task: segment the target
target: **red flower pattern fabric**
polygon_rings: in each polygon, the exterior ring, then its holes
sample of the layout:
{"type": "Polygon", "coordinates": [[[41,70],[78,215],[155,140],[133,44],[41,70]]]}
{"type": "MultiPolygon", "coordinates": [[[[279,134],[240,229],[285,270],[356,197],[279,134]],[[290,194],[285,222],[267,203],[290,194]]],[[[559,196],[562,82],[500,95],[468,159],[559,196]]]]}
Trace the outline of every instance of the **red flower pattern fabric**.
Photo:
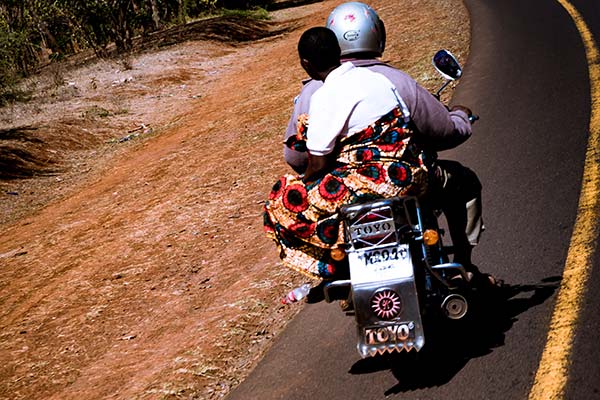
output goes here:
{"type": "Polygon", "coordinates": [[[294,213],[300,213],[306,210],[309,206],[307,194],[307,190],[303,184],[293,184],[285,186],[283,191],[282,200],[284,206],[288,210],[294,213]]]}
{"type": "MultiPolygon", "coordinates": [[[[265,205],[265,231],[278,245],[284,265],[314,278],[326,277],[335,272],[329,256],[329,250],[344,241],[342,228],[337,213],[341,206],[371,199],[407,195],[421,196],[426,191],[428,174],[421,152],[411,141],[413,130],[410,120],[404,117],[400,108],[396,108],[362,131],[340,141],[336,168],[315,182],[306,185],[299,176],[285,175],[275,184],[265,205]]],[[[291,146],[296,149],[303,148],[301,141],[306,139],[306,118],[305,114],[299,118],[299,130],[291,146]]]]}

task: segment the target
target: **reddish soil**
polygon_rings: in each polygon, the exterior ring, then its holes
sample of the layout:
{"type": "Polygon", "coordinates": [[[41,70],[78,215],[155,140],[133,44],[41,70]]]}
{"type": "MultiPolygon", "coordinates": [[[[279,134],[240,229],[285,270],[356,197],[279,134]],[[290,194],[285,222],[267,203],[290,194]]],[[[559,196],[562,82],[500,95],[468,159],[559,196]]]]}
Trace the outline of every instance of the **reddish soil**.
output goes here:
{"type": "MultiPolygon", "coordinates": [[[[36,95],[31,101],[0,109],[0,157],[27,153],[28,158],[14,158],[20,177],[0,181],[0,399],[182,398],[213,399],[223,397],[248,374],[289,320],[303,307],[280,305],[280,296],[306,279],[281,267],[274,245],[262,235],[261,205],[277,176],[289,171],[281,156],[281,138],[303,75],[294,48],[303,29],[322,23],[339,1],[327,1],[274,12],[270,26],[275,32],[283,26],[294,29],[245,44],[206,40],[187,41],[161,50],[149,51],[118,61],[98,61],[81,68],[54,69],[37,78],[36,95]]],[[[385,60],[409,72],[430,89],[441,83],[430,65],[430,56],[439,48],[449,48],[464,61],[468,48],[468,18],[460,0],[406,0],[400,7],[385,0],[370,2],[384,20],[389,34],[385,60]]]]}

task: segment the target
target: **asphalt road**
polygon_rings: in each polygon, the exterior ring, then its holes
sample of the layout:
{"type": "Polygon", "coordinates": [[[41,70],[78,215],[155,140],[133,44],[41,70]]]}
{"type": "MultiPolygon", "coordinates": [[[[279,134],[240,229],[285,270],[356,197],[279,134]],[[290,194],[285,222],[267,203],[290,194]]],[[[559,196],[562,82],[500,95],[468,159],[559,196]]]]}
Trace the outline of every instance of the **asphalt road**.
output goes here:
{"type": "MultiPolygon", "coordinates": [[[[544,346],[576,216],[588,135],[591,106],[588,72],[584,48],[575,24],[558,2],[549,0],[465,0],[471,14],[472,48],[464,75],[453,102],[471,106],[481,117],[470,140],[459,148],[440,155],[444,158],[457,159],[477,172],[484,186],[484,215],[487,231],[475,254],[475,261],[481,268],[505,279],[512,288],[512,296],[468,323],[438,327],[433,345],[417,360],[405,355],[361,360],[355,349],[354,319],[344,316],[335,304],[308,305],[279,337],[268,354],[246,381],[229,396],[229,400],[244,399],[376,399],[380,398],[425,399],[526,399],[531,389],[544,346]]],[[[596,256],[574,342],[570,372],[565,399],[600,399],[600,345],[598,341],[600,298],[600,258],[596,256]]],[[[600,3],[581,0],[572,0],[594,35],[596,42],[600,42],[600,3]]]]}

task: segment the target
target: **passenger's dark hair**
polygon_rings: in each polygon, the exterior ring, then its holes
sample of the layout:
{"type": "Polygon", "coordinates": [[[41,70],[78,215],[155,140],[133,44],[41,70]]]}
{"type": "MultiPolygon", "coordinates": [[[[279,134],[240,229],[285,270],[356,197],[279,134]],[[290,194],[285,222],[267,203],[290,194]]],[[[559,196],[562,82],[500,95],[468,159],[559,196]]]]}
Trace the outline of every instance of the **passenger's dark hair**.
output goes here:
{"type": "Polygon", "coordinates": [[[298,44],[298,52],[300,57],[307,60],[320,72],[325,71],[332,67],[339,66],[341,50],[335,33],[330,29],[323,27],[313,27],[304,32],[301,37],[298,44]]]}

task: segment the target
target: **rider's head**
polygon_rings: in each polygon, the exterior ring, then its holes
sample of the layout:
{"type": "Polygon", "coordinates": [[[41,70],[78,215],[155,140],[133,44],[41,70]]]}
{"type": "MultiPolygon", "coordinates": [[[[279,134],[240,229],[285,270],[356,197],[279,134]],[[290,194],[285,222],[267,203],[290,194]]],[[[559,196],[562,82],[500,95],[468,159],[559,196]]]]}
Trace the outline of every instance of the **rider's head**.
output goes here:
{"type": "Polygon", "coordinates": [[[312,79],[323,80],[331,70],[340,65],[340,47],[335,34],[330,29],[323,27],[313,27],[304,32],[301,37],[298,44],[298,52],[302,66],[312,79]]]}
{"type": "Polygon", "coordinates": [[[334,9],[328,17],[326,27],[330,29],[336,34],[341,50],[341,55],[347,57],[365,58],[372,57],[381,57],[385,48],[386,35],[384,24],[374,10],[366,4],[358,2],[349,2],[340,5],[334,9]]]}

